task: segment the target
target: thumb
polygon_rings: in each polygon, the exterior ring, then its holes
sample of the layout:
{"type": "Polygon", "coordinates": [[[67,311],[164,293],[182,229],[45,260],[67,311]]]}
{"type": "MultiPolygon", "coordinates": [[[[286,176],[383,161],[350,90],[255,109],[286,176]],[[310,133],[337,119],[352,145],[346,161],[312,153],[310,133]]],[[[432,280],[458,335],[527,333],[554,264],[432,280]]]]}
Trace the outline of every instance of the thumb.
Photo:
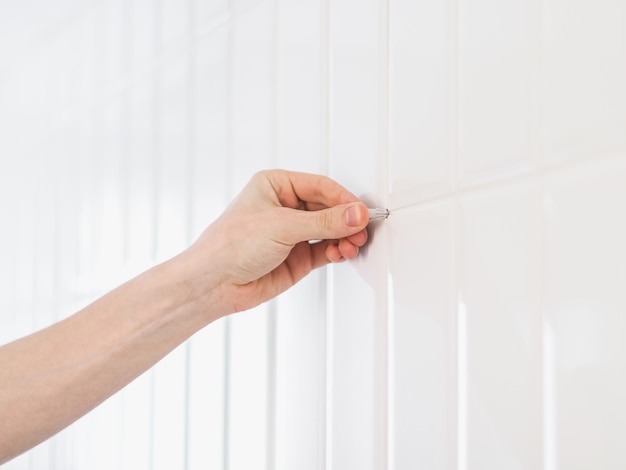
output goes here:
{"type": "Polygon", "coordinates": [[[367,208],[362,202],[337,205],[331,208],[316,211],[290,210],[290,217],[284,218],[285,222],[283,236],[286,243],[292,244],[315,239],[338,239],[348,237],[357,233],[365,228],[369,220],[367,208]]]}

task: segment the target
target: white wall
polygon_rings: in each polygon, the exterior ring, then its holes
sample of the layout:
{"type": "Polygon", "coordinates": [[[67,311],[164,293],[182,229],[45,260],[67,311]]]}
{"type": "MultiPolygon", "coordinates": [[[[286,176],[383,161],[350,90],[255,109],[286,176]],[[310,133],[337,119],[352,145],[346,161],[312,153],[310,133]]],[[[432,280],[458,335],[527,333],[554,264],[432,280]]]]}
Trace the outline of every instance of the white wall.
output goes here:
{"type": "Polygon", "coordinates": [[[626,342],[626,217],[626,3],[619,0],[136,0],[0,2],[0,214],[0,342],[7,342],[66,316],[129,277],[183,249],[214,218],[257,169],[275,167],[329,174],[374,206],[391,208],[391,218],[371,226],[372,240],[359,260],[315,273],[274,302],[209,326],[124,390],[59,435],[3,467],[9,469],[393,469],[617,469],[626,467],[626,342]]]}

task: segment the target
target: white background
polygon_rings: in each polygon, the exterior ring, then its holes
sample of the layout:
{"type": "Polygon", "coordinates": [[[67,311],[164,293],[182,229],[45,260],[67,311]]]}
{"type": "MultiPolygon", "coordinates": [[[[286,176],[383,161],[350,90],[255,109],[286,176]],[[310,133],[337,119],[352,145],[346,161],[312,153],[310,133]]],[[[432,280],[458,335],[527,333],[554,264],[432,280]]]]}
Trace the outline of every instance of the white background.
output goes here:
{"type": "Polygon", "coordinates": [[[184,249],[220,212],[256,170],[274,167],[328,174],[373,206],[391,208],[389,220],[371,225],[371,241],[359,260],[317,272],[274,302],[210,325],[121,392],[56,437],[3,467],[8,470],[307,469],[609,470],[626,468],[626,177],[626,3],[622,0],[137,0],[82,1],[0,0],[0,343],[8,342],[67,316],[130,277],[184,249]]]}

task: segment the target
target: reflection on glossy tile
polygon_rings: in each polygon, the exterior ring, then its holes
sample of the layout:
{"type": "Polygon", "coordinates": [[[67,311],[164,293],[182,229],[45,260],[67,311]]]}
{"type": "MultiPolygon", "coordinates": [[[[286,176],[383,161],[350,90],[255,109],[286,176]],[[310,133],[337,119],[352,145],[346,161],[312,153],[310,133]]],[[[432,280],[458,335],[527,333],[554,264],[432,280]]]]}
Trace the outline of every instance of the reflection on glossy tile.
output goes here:
{"type": "Polygon", "coordinates": [[[391,470],[422,468],[435,469],[456,469],[455,449],[456,429],[456,347],[456,332],[454,290],[454,213],[448,201],[433,206],[399,211],[388,219],[390,255],[391,300],[389,345],[390,349],[389,395],[390,423],[390,454],[391,470]]]}
{"type": "Polygon", "coordinates": [[[559,468],[577,469],[596,468],[622,468],[626,466],[623,433],[626,414],[622,399],[626,394],[626,347],[624,341],[626,301],[623,294],[626,281],[626,221],[623,216],[626,197],[626,159],[621,157],[563,170],[546,178],[544,205],[546,216],[546,321],[553,340],[555,381],[554,409],[547,410],[555,423],[556,458],[559,468]]]}
{"type": "Polygon", "coordinates": [[[453,53],[454,45],[453,2],[447,0],[439,2],[417,2],[413,0],[401,0],[390,3],[389,112],[390,208],[401,207],[442,194],[450,189],[456,147],[455,142],[455,93],[453,53]]]}
{"type": "Polygon", "coordinates": [[[472,470],[540,468],[542,443],[541,428],[541,356],[540,267],[540,227],[538,185],[533,179],[505,187],[468,194],[461,199],[459,217],[459,302],[463,304],[466,313],[467,353],[467,469],[472,470]]]}
{"type": "Polygon", "coordinates": [[[545,21],[543,42],[544,86],[542,98],[544,102],[543,125],[543,152],[549,158],[555,160],[602,153],[616,149],[626,150],[626,90],[623,85],[626,81],[626,62],[617,58],[626,56],[626,38],[624,34],[624,18],[626,14],[626,3],[620,0],[601,0],[593,2],[562,0],[548,0],[544,2],[545,21]]]}
{"type": "Polygon", "coordinates": [[[531,168],[536,157],[538,115],[537,90],[539,55],[539,31],[540,21],[538,0],[518,0],[507,2],[500,2],[496,0],[461,0],[459,4],[459,71],[458,122],[459,152],[458,175],[466,183],[531,168]]]}

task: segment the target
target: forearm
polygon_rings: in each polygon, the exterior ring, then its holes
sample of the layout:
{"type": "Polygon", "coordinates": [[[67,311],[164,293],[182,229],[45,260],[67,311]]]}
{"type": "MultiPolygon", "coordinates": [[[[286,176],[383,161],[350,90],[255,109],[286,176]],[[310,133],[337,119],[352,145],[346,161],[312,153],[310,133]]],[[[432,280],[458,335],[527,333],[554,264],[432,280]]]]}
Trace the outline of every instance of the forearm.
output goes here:
{"type": "Polygon", "coordinates": [[[198,330],[220,316],[213,306],[217,303],[197,298],[194,288],[183,276],[185,269],[184,262],[176,259],[152,269],[121,286],[71,317],[44,330],[0,348],[0,464],[53,435],[93,408],[134,379],[198,330]],[[197,307],[200,300],[208,309],[197,307]]]}

